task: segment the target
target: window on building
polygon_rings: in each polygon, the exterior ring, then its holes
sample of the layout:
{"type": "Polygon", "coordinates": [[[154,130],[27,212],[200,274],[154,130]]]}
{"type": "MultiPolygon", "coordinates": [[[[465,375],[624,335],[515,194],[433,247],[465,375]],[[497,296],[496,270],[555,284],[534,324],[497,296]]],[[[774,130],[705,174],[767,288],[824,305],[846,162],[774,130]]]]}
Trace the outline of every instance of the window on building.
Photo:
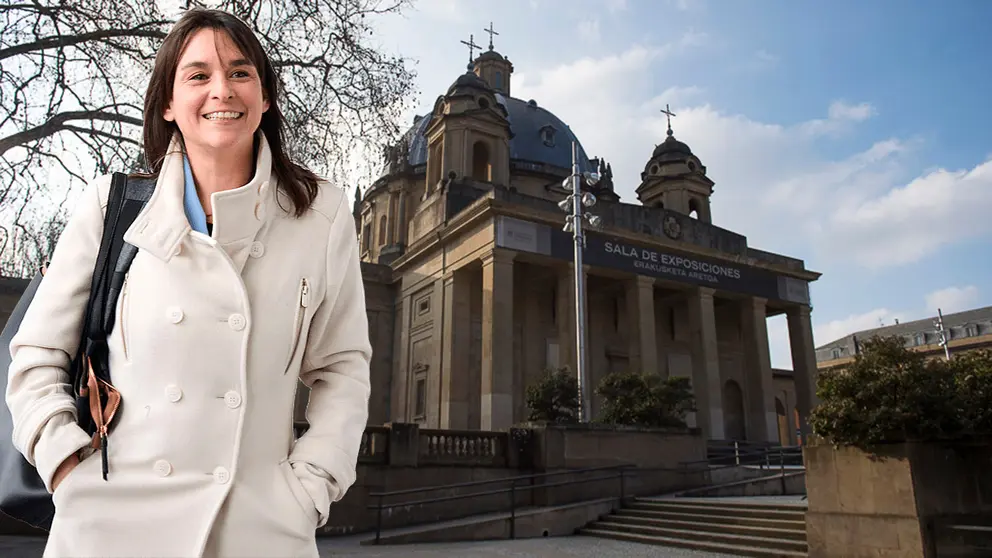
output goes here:
{"type": "Polygon", "coordinates": [[[925,345],[926,344],[925,339],[925,335],[922,333],[917,333],[915,334],[914,335],[914,344],[917,346],[925,345]]]}
{"type": "Polygon", "coordinates": [[[965,331],[966,329],[966,336],[971,337],[977,336],[977,326],[973,324],[966,326],[965,331]]]}
{"type": "Polygon", "coordinates": [[[689,199],[689,213],[690,217],[698,219],[700,216],[700,206],[698,200],[694,199],[689,199]]]}
{"type": "Polygon", "coordinates": [[[362,240],[362,245],[363,251],[369,251],[371,245],[372,237],[372,227],[370,223],[365,223],[363,227],[362,240]]]}
{"type": "Polygon", "coordinates": [[[842,350],[839,348],[833,348],[832,351],[832,359],[837,359],[841,358],[842,354],[842,350]]]}
{"type": "Polygon", "coordinates": [[[476,141],[473,147],[473,169],[472,176],[475,181],[488,182],[492,181],[492,167],[489,146],[483,141],[476,141]]]}
{"type": "Polygon", "coordinates": [[[426,377],[421,377],[416,379],[415,390],[415,409],[414,418],[421,418],[425,416],[426,412],[426,377]]]}
{"type": "Polygon", "coordinates": [[[503,75],[501,71],[495,71],[494,76],[494,88],[500,91],[503,87],[503,75]]]}
{"type": "Polygon", "coordinates": [[[386,244],[387,236],[387,220],[386,216],[381,216],[379,221],[378,238],[378,245],[382,246],[386,244]]]}
{"type": "Polygon", "coordinates": [[[540,133],[541,139],[544,144],[549,147],[554,147],[556,143],[555,140],[555,128],[549,125],[541,128],[540,133]]]}

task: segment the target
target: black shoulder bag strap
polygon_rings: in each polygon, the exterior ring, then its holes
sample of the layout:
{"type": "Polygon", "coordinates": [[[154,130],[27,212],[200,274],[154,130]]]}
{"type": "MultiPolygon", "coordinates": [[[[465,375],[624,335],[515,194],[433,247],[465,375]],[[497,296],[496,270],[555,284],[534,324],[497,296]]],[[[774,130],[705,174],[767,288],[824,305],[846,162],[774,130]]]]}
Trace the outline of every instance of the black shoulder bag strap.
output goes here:
{"type": "Polygon", "coordinates": [[[120,395],[111,383],[107,338],[113,328],[116,303],[124,278],[137,251],[135,247],[124,242],[123,236],[138,215],[154,189],[155,180],[131,178],[122,173],[114,173],[105,214],[103,234],[91,284],[91,293],[85,316],[84,333],[73,367],[72,379],[79,425],[93,437],[93,448],[102,450],[103,476],[106,481],[108,475],[107,440],[110,425],[121,403],[120,395]]]}

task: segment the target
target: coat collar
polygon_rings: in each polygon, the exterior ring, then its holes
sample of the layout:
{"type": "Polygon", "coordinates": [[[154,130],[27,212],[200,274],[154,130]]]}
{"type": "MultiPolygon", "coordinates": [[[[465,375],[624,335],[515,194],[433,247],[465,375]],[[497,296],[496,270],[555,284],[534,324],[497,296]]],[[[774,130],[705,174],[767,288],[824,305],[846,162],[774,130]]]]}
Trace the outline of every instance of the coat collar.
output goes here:
{"type": "MultiPolygon", "coordinates": [[[[151,197],[124,236],[125,241],[167,262],[179,253],[180,245],[192,229],[184,211],[184,157],[177,133],[170,144],[151,197]]],[[[245,246],[249,246],[258,232],[278,207],[275,201],[275,179],[271,174],[271,152],[263,133],[260,137],[255,171],[251,180],[242,187],[212,194],[213,218],[213,238],[228,251],[240,268],[243,263],[238,256],[245,246]]]]}

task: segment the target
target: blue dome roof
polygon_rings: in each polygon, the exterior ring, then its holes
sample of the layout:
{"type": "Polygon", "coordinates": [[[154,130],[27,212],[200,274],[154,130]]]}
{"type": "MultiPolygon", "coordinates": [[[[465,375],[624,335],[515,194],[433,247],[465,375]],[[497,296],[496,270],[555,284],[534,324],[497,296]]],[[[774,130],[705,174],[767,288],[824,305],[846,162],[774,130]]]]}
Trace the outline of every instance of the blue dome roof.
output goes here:
{"type": "MultiPolygon", "coordinates": [[[[509,140],[510,158],[514,161],[523,161],[560,167],[568,172],[571,168],[571,141],[577,139],[568,126],[548,110],[540,107],[533,101],[527,101],[496,94],[497,101],[505,108],[513,137],[509,140]],[[546,136],[550,136],[554,141],[546,142],[546,136]],[[543,132],[548,127],[548,133],[543,132]]],[[[413,166],[427,164],[427,142],[425,133],[430,119],[428,115],[423,117],[405,134],[409,145],[408,162],[413,166]]],[[[580,171],[594,170],[580,143],[578,144],[580,171]]]]}

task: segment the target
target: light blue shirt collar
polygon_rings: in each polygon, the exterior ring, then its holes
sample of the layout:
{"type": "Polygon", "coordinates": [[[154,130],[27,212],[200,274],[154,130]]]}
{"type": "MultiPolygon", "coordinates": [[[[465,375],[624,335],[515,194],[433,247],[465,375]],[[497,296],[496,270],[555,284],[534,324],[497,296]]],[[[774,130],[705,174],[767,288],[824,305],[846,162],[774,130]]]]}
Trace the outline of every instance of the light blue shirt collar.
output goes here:
{"type": "Polygon", "coordinates": [[[190,224],[193,229],[204,234],[209,234],[207,228],[206,215],[199,198],[188,159],[184,154],[184,184],[185,188],[184,195],[184,208],[186,216],[190,224]]]}

